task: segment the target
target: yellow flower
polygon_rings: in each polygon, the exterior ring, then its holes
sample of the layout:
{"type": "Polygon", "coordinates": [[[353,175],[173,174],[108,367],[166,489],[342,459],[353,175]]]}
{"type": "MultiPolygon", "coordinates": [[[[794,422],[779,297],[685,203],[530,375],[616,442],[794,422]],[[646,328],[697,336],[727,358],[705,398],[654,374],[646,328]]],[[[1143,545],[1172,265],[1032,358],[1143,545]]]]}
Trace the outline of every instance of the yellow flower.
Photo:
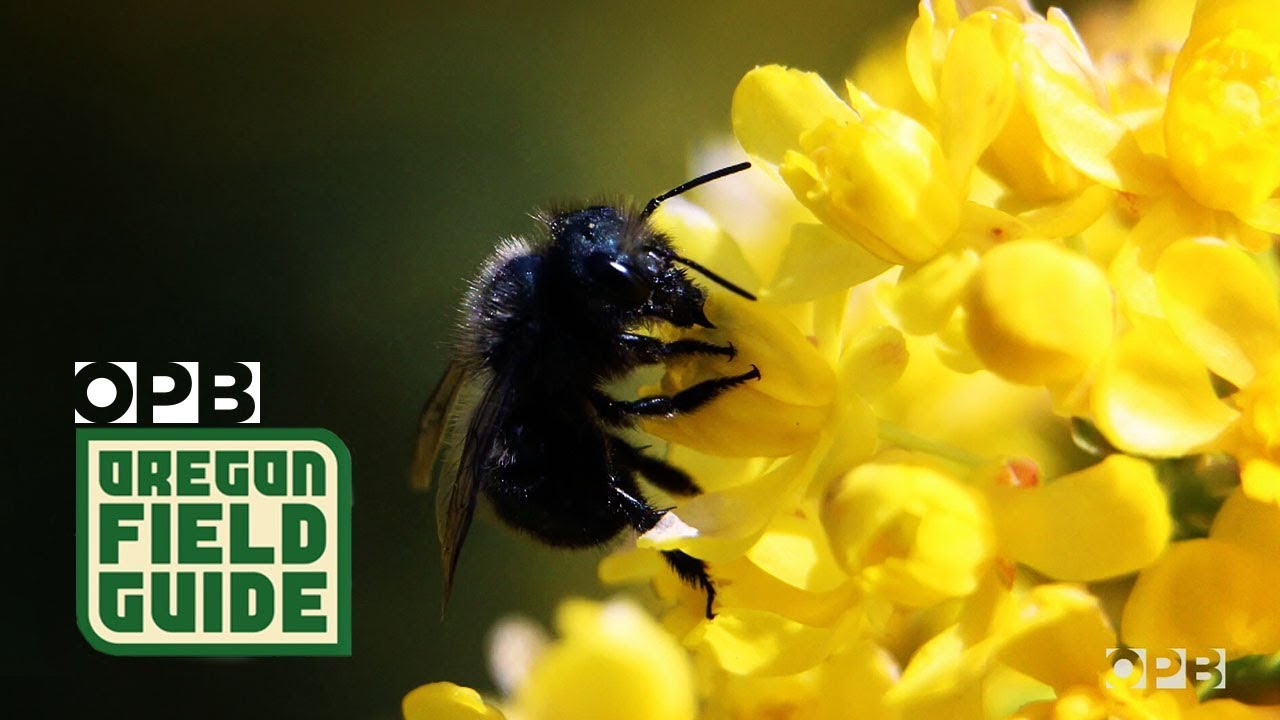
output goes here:
{"type": "Polygon", "coordinates": [[[1243,466],[1241,471],[1243,491],[1251,498],[1280,505],[1280,362],[1274,362],[1267,371],[1239,393],[1236,401],[1242,412],[1239,434],[1240,439],[1237,454],[1243,466]]]}
{"type": "Polygon", "coordinates": [[[484,702],[476,691],[447,682],[438,682],[421,686],[407,694],[402,702],[402,713],[405,720],[502,720],[502,713],[484,702]]]}
{"type": "Polygon", "coordinates": [[[717,330],[682,334],[687,337],[731,337],[738,357],[727,364],[722,357],[700,358],[674,364],[655,392],[670,394],[705,378],[747,372],[753,364],[760,370],[761,378],[729,392],[705,408],[691,414],[645,421],[645,430],[663,438],[708,453],[727,456],[786,456],[808,447],[827,422],[835,398],[836,380],[834,372],[797,328],[783,314],[768,305],[717,295],[708,303],[706,311],[717,330]]]}
{"type": "Polygon", "coordinates": [[[994,540],[983,496],[936,469],[906,462],[884,459],[859,467],[830,488],[822,510],[823,522],[838,562],[847,572],[860,576],[869,593],[897,603],[925,607],[947,598],[963,596],[974,591],[992,555],[994,540]]]}
{"type": "Polygon", "coordinates": [[[953,139],[946,147],[969,146],[962,156],[972,163],[987,150],[984,165],[992,174],[1024,196],[1037,201],[1068,197],[1083,190],[1088,180],[1066,160],[1047,133],[1060,113],[1092,102],[1092,72],[1088,57],[1081,52],[1072,30],[1059,13],[1047,20],[1022,7],[993,7],[961,17],[954,1],[922,3],[920,16],[913,27],[907,43],[908,62],[917,91],[933,109],[944,134],[953,139]]]}
{"type": "MultiPolygon", "coordinates": [[[[1223,647],[1229,659],[1280,652],[1280,614],[1274,609],[1280,559],[1280,260],[1274,235],[1280,224],[1280,2],[1200,0],[1194,14],[1146,0],[1128,17],[1113,8],[1086,25],[1106,53],[1086,44],[1063,11],[1035,12],[1024,0],[924,0],[907,37],[858,66],[839,95],[815,74],[770,65],[747,72],[733,96],[733,128],[754,169],[665,204],[655,219],[687,253],[759,294],[752,303],[713,288],[705,310],[717,328],[679,334],[736,346],[738,357],[675,361],[650,391],[667,393],[756,365],[763,376],[691,414],[646,422],[643,429],[666,442],[666,460],[692,474],[704,492],[678,501],[655,527],[602,560],[598,574],[607,584],[648,584],[657,597],[657,621],[631,604],[567,602],[561,610],[561,640],[510,654],[499,679],[505,698],[490,705],[469,690],[438,682],[406,697],[405,717],[511,718],[582,717],[834,720],[838,718],[1261,718],[1280,714],[1237,688],[1236,668],[1271,667],[1248,659],[1228,666],[1226,696],[1204,701],[1194,688],[1132,687],[1109,664],[1107,651],[1124,643],[1158,655],[1176,647],[1201,656],[1223,647]],[[705,617],[705,594],[678,579],[659,554],[672,549],[705,560],[716,589],[713,618],[705,617]]],[[[698,160],[704,170],[730,161],[721,146],[698,160]]]]}
{"type": "Polygon", "coordinates": [[[1134,646],[1187,648],[1188,654],[1208,655],[1215,648],[1224,648],[1228,658],[1257,653],[1266,654],[1280,652],[1280,613],[1276,612],[1274,591],[1280,579],[1280,505],[1254,500],[1238,490],[1221,507],[1207,538],[1173,544],[1159,560],[1140,574],[1126,605],[1122,625],[1124,641],[1134,646]]]}
{"type": "Polygon", "coordinates": [[[1112,297],[1104,273],[1085,258],[1046,241],[1022,240],[997,247],[984,256],[965,300],[968,320],[966,328],[970,344],[987,368],[1013,381],[1029,384],[1054,384],[1068,382],[1081,376],[1099,361],[1111,342],[1113,331],[1112,297]]]}
{"type": "Polygon", "coordinates": [[[1149,464],[1123,455],[1114,455],[1095,466],[1059,478],[1040,487],[997,487],[991,501],[999,509],[995,516],[1003,553],[1050,577],[1070,581],[1091,581],[1121,576],[1146,567],[1158,557],[1171,536],[1172,525],[1167,509],[1167,500],[1149,464]]]}
{"type": "Polygon", "coordinates": [[[855,88],[850,88],[850,104],[844,104],[818,76],[775,66],[754,69],[742,80],[734,96],[734,128],[749,153],[777,167],[781,176],[796,195],[821,221],[884,260],[898,264],[920,262],[933,256],[958,228],[962,196],[948,172],[941,148],[929,131],[906,115],[880,106],[855,88]]]}
{"type": "Polygon", "coordinates": [[[1204,448],[1221,435],[1235,418],[1236,413],[1218,399],[1204,366],[1164,323],[1148,323],[1129,331],[1113,347],[1092,388],[1092,409],[1098,426],[1113,444],[1124,451],[1153,456],[1179,456],[1204,448]]]}
{"type": "Polygon", "coordinates": [[[1276,284],[1253,259],[1239,249],[1214,239],[1192,239],[1173,244],[1161,254],[1155,270],[1155,283],[1162,307],[1172,327],[1193,350],[1211,371],[1239,387],[1245,386],[1280,353],[1280,305],[1276,284]]]}
{"type": "MultiPolygon", "coordinates": [[[[1160,321],[1145,319],[1116,342],[1092,389],[1092,401],[1098,424],[1116,446],[1127,451],[1166,457],[1202,450],[1229,450],[1248,463],[1275,457],[1274,406],[1274,366],[1280,363],[1280,301],[1274,276],[1242,249],[1212,238],[1191,238],[1174,242],[1161,252],[1152,274],[1154,308],[1164,316],[1160,321]],[[1210,372],[1241,388],[1237,397],[1220,399],[1212,384],[1210,372]]],[[[1265,493],[1267,470],[1262,465],[1250,472],[1259,493],[1265,493]]]]}
{"type": "Polygon", "coordinates": [[[1209,207],[1227,210],[1270,231],[1280,231],[1280,200],[1272,197],[1280,183],[1280,4],[1272,0],[1206,0],[1198,4],[1189,36],[1174,67],[1164,124],[1171,172],[1193,197],[1209,207]]]}
{"type": "Polygon", "coordinates": [[[584,601],[567,601],[558,611],[558,624],[562,638],[536,660],[524,684],[516,690],[511,702],[514,714],[525,720],[589,720],[604,716],[626,720],[692,720],[697,712],[692,664],[682,648],[638,607],[625,601],[600,604],[584,601]]]}
{"type": "MultiPolygon", "coordinates": [[[[526,720],[593,720],[604,716],[624,720],[692,720],[696,714],[696,697],[693,682],[693,665],[684,650],[637,606],[624,600],[600,604],[583,600],[568,600],[559,607],[558,622],[561,638],[532,655],[499,643],[494,652],[516,652],[528,666],[519,670],[520,681],[504,704],[506,716],[526,720]]],[[[473,690],[446,683],[435,683],[412,690],[403,701],[404,720],[501,720],[504,714],[485,702],[473,690]]]]}

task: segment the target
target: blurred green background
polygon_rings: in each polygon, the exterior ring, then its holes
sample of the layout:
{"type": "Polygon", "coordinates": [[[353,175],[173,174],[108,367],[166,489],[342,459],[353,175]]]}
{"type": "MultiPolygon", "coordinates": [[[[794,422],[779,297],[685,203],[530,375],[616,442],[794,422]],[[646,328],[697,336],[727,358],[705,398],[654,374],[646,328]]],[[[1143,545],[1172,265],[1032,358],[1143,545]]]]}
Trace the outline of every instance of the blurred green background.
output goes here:
{"type": "MultiPolygon", "coordinates": [[[[545,549],[484,518],[473,528],[448,614],[441,621],[439,564],[431,497],[411,494],[404,479],[419,407],[446,363],[445,342],[464,283],[500,236],[531,231],[527,213],[549,201],[616,193],[646,198],[687,179],[690,152],[728,132],[730,99],[739,76],[756,64],[780,62],[840,78],[875,30],[894,28],[914,11],[915,2],[713,2],[653,3],[452,3],[106,2],[9,10],[14,61],[4,70],[18,132],[7,137],[12,173],[7,212],[20,240],[47,253],[43,266],[9,265],[5,277],[29,274],[75,303],[74,331],[60,336],[62,372],[76,360],[261,360],[265,425],[328,427],[346,441],[354,458],[353,657],[342,659],[273,658],[250,661],[112,658],[94,653],[75,631],[73,591],[43,601],[52,625],[11,627],[6,671],[58,679],[55,702],[68,699],[102,715],[397,718],[400,696],[419,683],[446,679],[488,690],[484,638],[495,619],[516,611],[546,622],[558,596],[602,594],[593,574],[600,552],[566,553],[545,549]]],[[[43,521],[66,541],[61,573],[70,582],[73,502],[68,474],[59,514],[43,521]]],[[[69,427],[50,435],[71,464],[69,427]]]]}

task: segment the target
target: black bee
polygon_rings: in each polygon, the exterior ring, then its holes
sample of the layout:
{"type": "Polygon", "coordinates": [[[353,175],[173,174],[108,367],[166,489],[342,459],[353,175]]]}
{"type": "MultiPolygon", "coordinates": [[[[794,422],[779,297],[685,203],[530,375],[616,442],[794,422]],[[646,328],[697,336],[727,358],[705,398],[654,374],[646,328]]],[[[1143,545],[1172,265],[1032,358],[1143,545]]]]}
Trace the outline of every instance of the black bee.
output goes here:
{"type": "MultiPolygon", "coordinates": [[[[437,514],[447,603],[459,554],[482,491],[502,520],[552,546],[583,547],[603,544],[627,528],[647,532],[665,514],[641,494],[637,476],[675,495],[696,494],[700,488],[687,474],[618,435],[642,416],[668,416],[693,411],[732,387],[761,376],[755,365],[746,373],[707,380],[672,395],[623,400],[607,396],[601,386],[640,366],[698,353],[734,358],[735,348],[687,338],[667,343],[635,331],[648,323],[662,320],[678,327],[713,327],[704,313],[705,292],[686,275],[683,265],[749,300],[756,297],[691,260],[678,256],[669,239],[653,227],[649,218],[662,201],[705,183],[749,168],[745,162],[702,175],[650,200],[643,208],[603,204],[539,215],[546,237],[532,242],[516,238],[503,243],[485,265],[466,296],[455,357],[423,410],[413,472],[416,485],[427,486],[443,444],[454,447],[438,473],[444,482],[437,491],[437,514]],[[457,437],[445,442],[447,425],[457,437]]],[[[704,562],[679,551],[666,551],[665,560],[683,580],[706,591],[706,616],[711,617],[715,591],[704,562]]]]}

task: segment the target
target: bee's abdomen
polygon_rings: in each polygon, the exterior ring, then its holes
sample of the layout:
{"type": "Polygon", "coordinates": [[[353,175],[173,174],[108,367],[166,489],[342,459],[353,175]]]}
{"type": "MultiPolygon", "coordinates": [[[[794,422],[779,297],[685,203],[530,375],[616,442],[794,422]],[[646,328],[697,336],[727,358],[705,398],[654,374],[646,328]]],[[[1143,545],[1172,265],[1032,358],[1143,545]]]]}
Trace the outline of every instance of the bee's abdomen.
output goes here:
{"type": "Polygon", "coordinates": [[[566,547],[586,547],[606,542],[628,525],[628,518],[618,505],[614,491],[608,442],[603,432],[578,410],[583,405],[560,398],[556,406],[514,408],[506,418],[501,434],[507,445],[506,457],[491,469],[485,490],[497,514],[510,525],[528,532],[546,543],[566,547]]]}

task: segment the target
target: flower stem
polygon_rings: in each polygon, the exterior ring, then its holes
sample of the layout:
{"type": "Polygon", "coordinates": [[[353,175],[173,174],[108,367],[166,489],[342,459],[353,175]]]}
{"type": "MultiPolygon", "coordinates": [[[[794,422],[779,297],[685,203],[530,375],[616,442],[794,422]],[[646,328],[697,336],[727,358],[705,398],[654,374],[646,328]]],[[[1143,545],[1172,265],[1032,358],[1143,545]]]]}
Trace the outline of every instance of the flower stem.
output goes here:
{"type": "Polygon", "coordinates": [[[975,468],[987,463],[988,459],[956,447],[925,438],[888,421],[881,419],[879,423],[879,432],[882,440],[901,448],[931,455],[967,468],[975,468]]]}

